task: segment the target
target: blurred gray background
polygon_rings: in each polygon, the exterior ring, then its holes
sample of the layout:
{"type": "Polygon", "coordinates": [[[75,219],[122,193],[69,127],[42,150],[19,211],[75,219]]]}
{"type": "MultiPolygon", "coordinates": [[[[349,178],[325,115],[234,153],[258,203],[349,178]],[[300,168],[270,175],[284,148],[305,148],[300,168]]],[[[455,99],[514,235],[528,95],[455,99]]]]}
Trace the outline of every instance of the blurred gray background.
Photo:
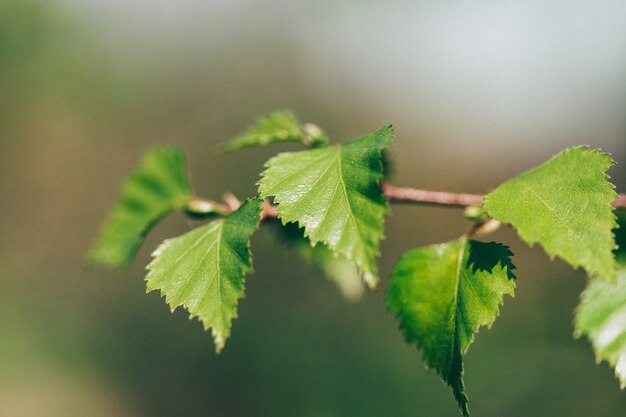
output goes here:
{"type": "MultiPolygon", "coordinates": [[[[147,146],[177,143],[188,152],[191,175],[198,194],[216,199],[229,189],[241,197],[251,196],[264,161],[277,151],[298,147],[283,145],[219,157],[215,146],[241,131],[258,116],[280,108],[293,109],[303,120],[320,124],[338,142],[368,133],[389,122],[395,125],[393,183],[447,191],[484,192],[568,146],[585,143],[612,152],[617,162],[626,163],[626,4],[623,0],[577,1],[248,1],[2,0],[0,8],[0,416],[273,416],[458,416],[453,396],[434,373],[426,371],[415,348],[404,343],[393,317],[383,309],[384,279],[380,289],[354,304],[347,303],[318,271],[302,264],[264,228],[252,240],[256,274],[249,277],[232,336],[222,355],[214,355],[210,336],[180,310],[173,315],[155,292],[146,296],[143,278],[150,251],[162,240],[194,227],[180,215],[169,216],[149,237],[131,268],[119,271],[83,269],[82,258],[116,198],[121,180],[131,171],[147,146]]],[[[509,229],[492,236],[514,248],[518,279],[517,297],[507,300],[492,331],[481,330],[466,359],[466,384],[475,416],[619,416],[626,410],[626,397],[606,364],[596,366],[589,343],[572,339],[572,313],[587,277],[558,260],[551,263],[539,248],[527,249],[509,229]]],[[[455,238],[468,227],[459,210],[394,206],[382,248],[381,271],[385,278],[399,255],[410,248],[455,238]]],[[[610,172],[620,191],[626,191],[626,170],[621,165],[610,172]]]]}

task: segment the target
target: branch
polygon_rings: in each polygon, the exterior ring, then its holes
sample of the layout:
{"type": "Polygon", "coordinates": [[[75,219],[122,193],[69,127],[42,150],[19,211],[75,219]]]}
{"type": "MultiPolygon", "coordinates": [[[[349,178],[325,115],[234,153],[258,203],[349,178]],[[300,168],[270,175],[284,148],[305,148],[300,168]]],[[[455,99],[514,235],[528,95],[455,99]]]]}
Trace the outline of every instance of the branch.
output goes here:
{"type": "Polygon", "coordinates": [[[383,181],[382,186],[383,193],[391,203],[415,204],[438,205],[455,207],[480,206],[483,204],[484,196],[475,194],[441,192],[424,190],[407,187],[400,187],[383,181]]]}
{"type": "MultiPolygon", "coordinates": [[[[460,193],[441,192],[417,189],[408,187],[400,187],[384,182],[382,184],[383,193],[391,203],[418,204],[456,207],[481,206],[485,200],[483,195],[460,193]]],[[[626,194],[620,194],[616,200],[612,203],[613,207],[622,209],[626,208],[626,194]]]]}
{"type": "MultiPolygon", "coordinates": [[[[461,208],[471,206],[481,206],[485,200],[483,195],[475,194],[444,192],[425,190],[408,187],[401,187],[385,182],[381,184],[383,193],[390,203],[403,204],[428,205],[447,207],[454,207],[461,208]]],[[[234,210],[238,207],[233,202],[238,201],[230,192],[228,195],[228,206],[198,197],[193,197],[187,207],[186,212],[194,216],[199,217],[218,214],[222,215],[234,210]],[[203,206],[211,209],[211,211],[201,211],[203,206]]],[[[261,220],[277,217],[277,213],[276,206],[266,201],[262,204],[261,220]]],[[[626,209],[626,194],[621,194],[612,204],[614,208],[626,209]]]]}

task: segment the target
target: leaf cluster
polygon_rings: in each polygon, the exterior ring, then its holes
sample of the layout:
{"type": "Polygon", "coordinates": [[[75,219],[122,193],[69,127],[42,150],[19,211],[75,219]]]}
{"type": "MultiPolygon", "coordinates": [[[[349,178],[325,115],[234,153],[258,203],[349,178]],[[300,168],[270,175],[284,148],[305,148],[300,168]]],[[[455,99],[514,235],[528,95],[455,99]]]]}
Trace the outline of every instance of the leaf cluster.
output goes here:
{"type": "MultiPolygon", "coordinates": [[[[310,149],[279,154],[267,161],[258,183],[258,194],[234,209],[193,196],[182,151],[174,148],[159,148],[148,151],[133,174],[124,183],[121,196],[90,253],[89,262],[117,267],[129,263],[150,227],[170,212],[179,211],[213,220],[178,237],[166,240],[153,252],[146,279],[147,291],[159,291],[172,310],[180,306],[210,330],[219,353],[229,336],[239,300],[244,296],[245,274],[252,272],[250,241],[261,220],[277,216],[276,231],[305,260],[319,267],[349,299],[358,299],[366,285],[373,289],[379,284],[377,259],[389,205],[380,183],[385,179],[386,156],[394,131],[387,125],[372,134],[331,146],[326,135],[314,124],[301,124],[290,111],[274,112],[222,147],[226,151],[286,141],[300,142],[310,149]]],[[[618,227],[612,203],[617,196],[606,172],[614,163],[608,154],[581,145],[565,150],[542,165],[504,183],[488,194],[472,220],[476,223],[456,240],[409,250],[397,262],[390,277],[385,299],[388,310],[396,315],[406,340],[420,349],[426,366],[434,370],[450,387],[462,413],[469,417],[468,399],[463,380],[463,360],[480,326],[491,327],[498,315],[505,295],[513,295],[516,281],[510,248],[502,243],[475,240],[472,235],[496,221],[512,226],[528,245],[540,244],[550,258],[559,257],[575,268],[582,267],[591,278],[576,314],[576,334],[590,337],[598,358],[613,365],[623,388],[626,381],[626,233],[618,227]]],[[[626,226],[626,217],[620,212],[620,225],[626,226]]]]}

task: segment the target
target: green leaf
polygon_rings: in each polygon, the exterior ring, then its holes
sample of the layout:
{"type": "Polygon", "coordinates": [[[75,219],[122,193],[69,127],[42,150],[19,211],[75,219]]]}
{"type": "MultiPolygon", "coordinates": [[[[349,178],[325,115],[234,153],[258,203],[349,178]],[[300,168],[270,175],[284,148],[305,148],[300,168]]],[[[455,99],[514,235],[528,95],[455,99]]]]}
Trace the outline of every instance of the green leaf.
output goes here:
{"type": "Polygon", "coordinates": [[[315,125],[307,124],[301,126],[295,115],[288,111],[277,111],[265,117],[258,119],[255,124],[246,131],[237,137],[226,143],[221,148],[222,152],[229,152],[249,147],[256,146],[265,145],[278,142],[301,142],[308,146],[315,147],[328,144],[328,139],[323,131],[315,125]]]}
{"type": "Polygon", "coordinates": [[[614,368],[622,389],[626,388],[626,269],[622,269],[617,278],[617,284],[612,284],[608,282],[596,279],[591,282],[583,294],[581,303],[577,309],[575,319],[576,336],[587,335],[592,342],[598,362],[605,360],[614,368]]]}
{"type": "Polygon", "coordinates": [[[115,267],[123,266],[130,262],[141,244],[145,235],[155,223],[172,211],[183,208],[191,193],[190,187],[187,177],[185,158],[182,150],[175,148],[155,148],[148,151],[144,156],[138,168],[125,180],[119,201],[102,228],[98,240],[88,256],[89,262],[93,264],[104,264],[115,267]]]}
{"type": "Polygon", "coordinates": [[[373,134],[336,146],[298,152],[283,153],[269,160],[259,183],[259,193],[264,198],[272,196],[277,206],[278,216],[283,223],[296,222],[305,229],[304,234],[314,244],[321,241],[336,254],[355,263],[368,285],[374,287],[378,281],[376,261],[379,242],[383,234],[383,218],[388,208],[379,183],[383,176],[381,153],[388,145],[393,135],[391,126],[386,126],[373,134]]]}
{"type": "Polygon", "coordinates": [[[260,199],[249,199],[237,210],[224,219],[220,219],[197,228],[179,237],[164,241],[153,254],[154,260],[147,266],[148,272],[146,279],[148,292],[159,289],[173,311],[179,306],[183,306],[190,314],[190,318],[197,317],[203,323],[205,330],[211,329],[217,352],[220,352],[230,334],[232,320],[237,317],[237,304],[244,292],[244,275],[251,271],[250,239],[259,224],[260,199]]]}
{"type": "Polygon", "coordinates": [[[493,242],[487,243],[462,238],[442,244],[428,246],[410,251],[403,255],[396,264],[386,296],[387,308],[396,314],[402,331],[408,343],[415,343],[423,353],[423,358],[429,368],[433,368],[451,388],[463,414],[469,416],[468,399],[464,389],[462,356],[467,350],[480,326],[491,326],[498,315],[504,294],[513,294],[515,285],[513,272],[515,268],[510,259],[512,254],[507,246],[493,242]]]}
{"type": "Polygon", "coordinates": [[[618,211],[620,228],[616,231],[619,248],[616,252],[618,263],[617,281],[615,285],[607,282],[595,279],[591,281],[582,296],[581,302],[576,311],[575,320],[576,337],[587,335],[592,342],[598,362],[605,360],[614,368],[622,389],[626,388],[626,214],[618,211]]]}
{"type": "Polygon", "coordinates": [[[489,216],[515,227],[523,240],[530,244],[540,243],[551,258],[559,256],[575,268],[582,266],[589,274],[611,280],[615,278],[615,262],[611,253],[615,246],[612,230],[616,224],[611,204],[617,197],[613,185],[609,182],[606,172],[614,163],[608,154],[582,146],[565,150],[544,164],[521,175],[501,185],[486,197],[484,206],[489,216]]]}
{"type": "Polygon", "coordinates": [[[294,249],[298,256],[304,261],[312,264],[322,271],[327,278],[336,285],[339,291],[345,299],[351,302],[357,301],[364,295],[364,285],[359,273],[354,264],[343,258],[338,256],[321,243],[316,245],[312,245],[309,239],[305,238],[301,229],[294,223],[288,223],[277,230],[283,241],[294,249]]]}

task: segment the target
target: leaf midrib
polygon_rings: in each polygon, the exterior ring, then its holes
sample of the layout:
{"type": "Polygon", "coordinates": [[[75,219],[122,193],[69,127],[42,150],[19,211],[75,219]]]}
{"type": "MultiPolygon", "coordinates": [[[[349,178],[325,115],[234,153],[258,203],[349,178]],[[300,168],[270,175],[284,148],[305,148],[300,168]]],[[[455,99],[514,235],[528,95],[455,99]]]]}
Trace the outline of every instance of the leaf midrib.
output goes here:
{"type": "MultiPolygon", "coordinates": [[[[328,172],[335,162],[339,157],[339,151],[337,154],[328,164],[322,171],[320,174],[310,186],[305,195],[308,195],[322,179],[326,176],[328,172]]],[[[296,203],[291,206],[291,211],[298,211],[296,210],[305,200],[304,196],[299,199],[296,203]]],[[[280,201],[279,203],[278,209],[280,213],[280,201]]],[[[318,228],[322,223],[320,220],[318,228]]],[[[308,167],[313,164],[307,164],[308,167]]],[[[325,215],[326,213],[330,210],[326,210],[325,215]]]]}
{"type": "MultiPolygon", "coordinates": [[[[556,215],[554,208],[549,205],[534,188],[523,182],[519,182],[525,189],[529,191],[535,196],[537,200],[544,205],[550,214],[552,218],[556,218],[556,220],[567,232],[571,237],[572,235],[580,242],[586,242],[581,237],[579,233],[567,223],[564,220],[561,216],[556,215]]],[[[585,249],[587,253],[587,256],[589,256],[589,250],[585,244],[585,249]]],[[[578,262],[572,261],[577,264],[579,264],[578,262]]]]}
{"type": "MultiPolygon", "coordinates": [[[[458,295],[460,280],[461,273],[463,266],[463,262],[465,257],[465,253],[468,245],[468,240],[466,236],[462,236],[461,241],[462,245],[459,251],[459,254],[457,258],[457,265],[455,281],[455,285],[453,301],[454,309],[454,319],[453,334],[452,343],[450,351],[451,357],[454,358],[454,347],[456,343],[459,338],[458,331],[458,321],[460,313],[458,306],[458,295]]],[[[460,340],[458,340],[459,344],[459,350],[460,348],[460,340]]],[[[453,358],[451,362],[455,361],[453,358]]]]}
{"type": "MultiPolygon", "coordinates": [[[[204,233],[200,234],[199,238],[190,246],[181,253],[169,266],[166,270],[162,271],[161,276],[165,276],[170,274],[174,270],[177,268],[181,260],[204,239],[208,237],[211,234],[215,232],[215,229],[223,225],[223,220],[218,220],[211,224],[204,233]]],[[[184,280],[185,279],[180,279],[169,285],[175,284],[184,280]]],[[[162,251],[164,251],[168,248],[163,246],[162,251]]],[[[168,246],[171,242],[167,243],[168,246]]]]}

